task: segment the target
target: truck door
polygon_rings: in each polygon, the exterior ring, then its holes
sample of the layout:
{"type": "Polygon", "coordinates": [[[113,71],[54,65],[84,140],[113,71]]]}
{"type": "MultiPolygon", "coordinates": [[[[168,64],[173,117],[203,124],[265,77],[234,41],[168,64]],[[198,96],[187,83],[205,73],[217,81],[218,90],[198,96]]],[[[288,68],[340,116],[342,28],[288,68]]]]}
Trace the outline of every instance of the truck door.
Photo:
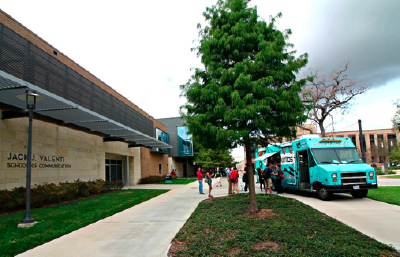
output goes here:
{"type": "Polygon", "coordinates": [[[303,150],[305,151],[298,151],[297,154],[297,169],[299,173],[299,189],[310,189],[310,178],[309,171],[308,154],[307,150],[303,150]]]}

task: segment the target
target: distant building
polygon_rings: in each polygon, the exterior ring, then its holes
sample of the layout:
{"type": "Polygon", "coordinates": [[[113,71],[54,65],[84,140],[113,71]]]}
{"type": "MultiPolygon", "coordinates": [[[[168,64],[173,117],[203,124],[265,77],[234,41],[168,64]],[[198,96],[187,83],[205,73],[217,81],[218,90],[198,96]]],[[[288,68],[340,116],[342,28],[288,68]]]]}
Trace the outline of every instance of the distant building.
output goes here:
{"type": "MultiPolygon", "coordinates": [[[[392,129],[377,129],[375,130],[363,130],[362,133],[363,133],[361,142],[364,150],[366,148],[365,152],[366,162],[369,163],[373,162],[380,163],[388,162],[389,160],[388,154],[398,145],[400,138],[400,134],[392,129]],[[381,153],[380,156],[376,156],[377,154],[381,153]]],[[[343,131],[325,134],[329,137],[349,137],[357,148],[361,156],[361,148],[358,129],[351,131],[343,131]]]]}
{"type": "Polygon", "coordinates": [[[192,137],[188,132],[188,127],[183,125],[185,121],[178,117],[173,117],[171,118],[158,119],[158,121],[166,126],[169,133],[170,140],[169,144],[173,147],[168,153],[168,165],[170,169],[175,169],[179,177],[187,177],[189,171],[189,176],[195,176],[194,149],[192,137]]]}

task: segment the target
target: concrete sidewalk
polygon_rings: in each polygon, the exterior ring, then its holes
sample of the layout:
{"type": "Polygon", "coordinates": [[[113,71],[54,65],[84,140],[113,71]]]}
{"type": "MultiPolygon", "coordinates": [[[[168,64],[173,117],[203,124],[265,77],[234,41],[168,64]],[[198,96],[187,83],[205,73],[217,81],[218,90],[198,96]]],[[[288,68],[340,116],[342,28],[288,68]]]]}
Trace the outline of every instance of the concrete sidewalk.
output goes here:
{"type": "Polygon", "coordinates": [[[334,218],[351,227],[387,245],[391,245],[400,252],[400,206],[385,203],[366,198],[356,199],[349,195],[345,194],[336,194],[332,200],[328,201],[322,201],[313,194],[309,193],[298,194],[296,193],[284,193],[283,196],[293,198],[298,200],[329,216],[334,218]]]}
{"type": "Polygon", "coordinates": [[[170,243],[180,229],[185,223],[197,206],[199,202],[205,199],[207,195],[200,195],[198,191],[198,181],[187,185],[143,185],[128,187],[138,189],[171,189],[171,191],[92,224],[23,253],[17,256],[153,256],[166,256],[167,251],[170,243]]]}
{"type": "MultiPolygon", "coordinates": [[[[198,181],[185,185],[141,185],[129,187],[136,189],[171,189],[171,191],[92,224],[28,251],[17,256],[147,256],[166,256],[172,239],[184,224],[201,201],[208,198],[208,186],[204,185],[204,195],[200,195],[198,189],[198,181]]],[[[335,218],[344,223],[381,242],[392,245],[400,251],[400,240],[398,234],[400,230],[400,207],[366,199],[355,199],[348,196],[340,196],[332,201],[326,202],[317,199],[313,194],[305,195],[284,193],[283,196],[297,199],[330,216],[335,218]]],[[[228,192],[225,177],[222,181],[223,187],[213,187],[212,193],[214,197],[226,196],[228,192]]],[[[256,184],[256,194],[263,193],[259,188],[259,184],[256,184]]]]}

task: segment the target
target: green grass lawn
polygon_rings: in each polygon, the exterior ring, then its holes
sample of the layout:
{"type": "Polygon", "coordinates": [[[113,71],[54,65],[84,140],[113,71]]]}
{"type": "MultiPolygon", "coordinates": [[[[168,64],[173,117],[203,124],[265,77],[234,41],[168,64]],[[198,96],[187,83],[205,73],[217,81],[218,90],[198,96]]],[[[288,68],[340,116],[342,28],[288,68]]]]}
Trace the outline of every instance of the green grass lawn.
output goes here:
{"type": "Polygon", "coordinates": [[[400,175],[392,175],[388,176],[385,176],[385,178],[392,179],[400,179],[400,175]]]}
{"type": "MultiPolygon", "coordinates": [[[[187,184],[191,183],[198,180],[196,179],[198,178],[193,178],[189,179],[185,178],[180,178],[172,180],[172,184],[187,184]]],[[[155,184],[167,184],[169,183],[161,182],[159,182],[157,183],[155,184]]]]}
{"type": "Polygon", "coordinates": [[[248,211],[249,207],[249,195],[239,194],[223,198],[216,198],[201,202],[185,225],[174,238],[170,253],[179,256],[400,256],[400,254],[391,247],[381,243],[338,221],[296,200],[274,195],[257,195],[259,213],[251,216],[248,211]]]}
{"type": "Polygon", "coordinates": [[[31,216],[39,223],[30,228],[17,228],[17,226],[24,216],[26,212],[22,212],[0,216],[0,256],[14,256],[25,251],[78,229],[119,212],[164,193],[170,190],[158,190],[136,189],[134,190],[124,190],[102,195],[48,208],[34,209],[31,210],[31,216]]]}
{"type": "Polygon", "coordinates": [[[367,197],[371,199],[388,203],[398,205],[400,206],[400,186],[388,186],[384,187],[378,187],[378,189],[370,190],[369,189],[367,197]]]}

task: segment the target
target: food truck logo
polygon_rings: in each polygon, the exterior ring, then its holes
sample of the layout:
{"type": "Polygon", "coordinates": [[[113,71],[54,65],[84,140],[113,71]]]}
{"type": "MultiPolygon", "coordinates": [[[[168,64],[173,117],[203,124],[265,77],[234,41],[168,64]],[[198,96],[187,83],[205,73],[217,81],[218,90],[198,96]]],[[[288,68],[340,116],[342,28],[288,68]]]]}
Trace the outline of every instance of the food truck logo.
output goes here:
{"type": "Polygon", "coordinates": [[[281,155],[281,164],[290,164],[294,163],[294,155],[289,153],[281,155]]]}
{"type": "Polygon", "coordinates": [[[329,138],[325,138],[321,140],[320,143],[324,143],[335,142],[340,142],[343,140],[339,139],[329,138]]]}

